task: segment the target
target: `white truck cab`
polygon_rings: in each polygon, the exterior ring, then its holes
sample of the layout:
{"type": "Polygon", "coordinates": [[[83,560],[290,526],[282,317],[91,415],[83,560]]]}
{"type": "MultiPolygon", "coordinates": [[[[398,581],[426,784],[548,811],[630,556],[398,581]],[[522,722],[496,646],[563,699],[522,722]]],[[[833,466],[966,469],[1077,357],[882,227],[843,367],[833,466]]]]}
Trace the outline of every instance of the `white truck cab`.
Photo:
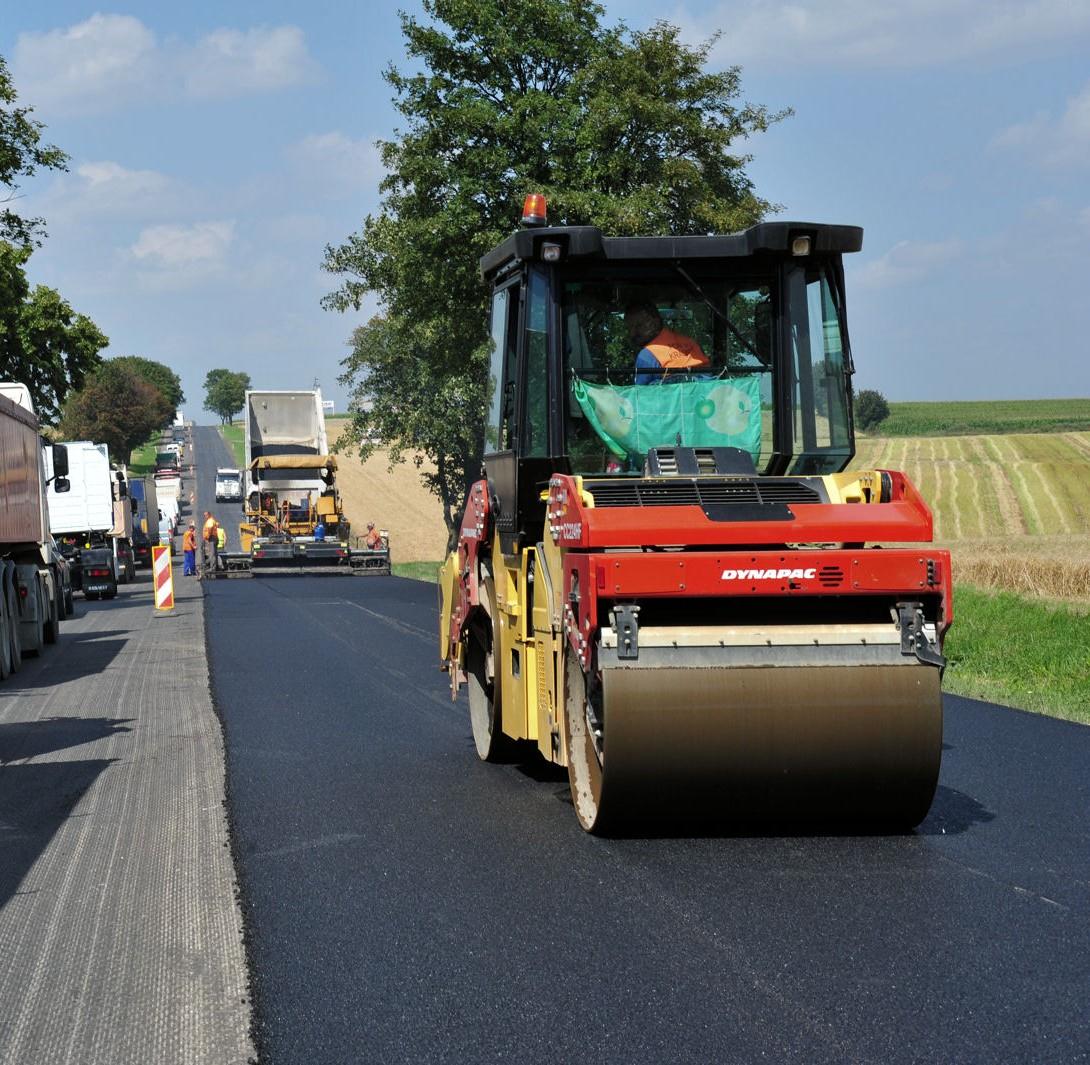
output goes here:
{"type": "Polygon", "coordinates": [[[215,492],[215,498],[217,502],[241,502],[242,494],[241,471],[233,468],[218,468],[216,473],[215,492]]]}

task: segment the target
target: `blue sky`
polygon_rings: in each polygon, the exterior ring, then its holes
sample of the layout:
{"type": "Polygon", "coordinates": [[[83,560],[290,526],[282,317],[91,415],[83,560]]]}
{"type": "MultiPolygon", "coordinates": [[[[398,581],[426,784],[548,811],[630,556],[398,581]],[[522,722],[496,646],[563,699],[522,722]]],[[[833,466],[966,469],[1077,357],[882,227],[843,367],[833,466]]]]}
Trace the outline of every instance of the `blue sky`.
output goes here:
{"type": "MultiPolygon", "coordinates": [[[[687,0],[671,5],[628,0],[607,5],[607,18],[640,27],[664,16],[696,43],[719,31],[712,66],[742,65],[745,97],[796,114],[746,146],[759,192],[785,208],[779,217],[858,224],[866,230],[863,253],[849,259],[849,312],[859,387],[879,387],[891,400],[1090,396],[1090,306],[1085,249],[1090,241],[1090,4],[1082,0],[687,0]]],[[[317,303],[334,281],[320,270],[323,246],[343,240],[376,205],[380,169],[373,140],[390,133],[396,119],[380,71],[403,56],[395,5],[264,3],[131,4],[115,8],[60,2],[7,8],[0,39],[20,96],[72,158],[69,174],[43,176],[23,185],[23,207],[47,217],[50,237],[30,263],[31,280],[55,286],[111,336],[110,354],[142,354],[181,372],[191,414],[198,414],[204,374],[215,365],[244,370],[263,387],[300,387],[316,378],[341,407],[347,397],[336,382],[346,339],[359,317],[324,312],[317,303]]]]}

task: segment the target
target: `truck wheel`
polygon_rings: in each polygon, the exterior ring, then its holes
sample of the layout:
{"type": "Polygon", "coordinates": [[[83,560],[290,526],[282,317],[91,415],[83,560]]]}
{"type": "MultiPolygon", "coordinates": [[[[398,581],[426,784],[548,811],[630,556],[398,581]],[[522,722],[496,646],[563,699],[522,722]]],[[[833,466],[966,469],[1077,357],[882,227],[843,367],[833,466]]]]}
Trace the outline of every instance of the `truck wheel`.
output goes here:
{"type": "Polygon", "coordinates": [[[64,609],[65,617],[70,617],[74,615],[74,595],[71,586],[64,591],[64,609]]]}
{"type": "Polygon", "coordinates": [[[9,621],[8,630],[11,659],[11,672],[16,672],[22,666],[22,649],[19,634],[18,608],[15,596],[14,584],[10,580],[6,583],[5,590],[8,607],[8,615],[9,621]]]}
{"type": "Polygon", "coordinates": [[[39,618],[35,624],[33,646],[26,649],[26,653],[34,657],[38,657],[43,649],[46,637],[45,632],[46,626],[45,611],[46,605],[40,579],[37,579],[28,594],[36,594],[38,606],[37,613],[39,618]]]}
{"type": "Polygon", "coordinates": [[[11,621],[8,609],[8,599],[2,582],[0,582],[0,680],[6,679],[13,671],[11,639],[10,633],[11,621]]]}
{"type": "Polygon", "coordinates": [[[58,640],[60,628],[61,607],[56,597],[49,598],[49,616],[44,626],[44,641],[48,644],[55,644],[58,640]]]}

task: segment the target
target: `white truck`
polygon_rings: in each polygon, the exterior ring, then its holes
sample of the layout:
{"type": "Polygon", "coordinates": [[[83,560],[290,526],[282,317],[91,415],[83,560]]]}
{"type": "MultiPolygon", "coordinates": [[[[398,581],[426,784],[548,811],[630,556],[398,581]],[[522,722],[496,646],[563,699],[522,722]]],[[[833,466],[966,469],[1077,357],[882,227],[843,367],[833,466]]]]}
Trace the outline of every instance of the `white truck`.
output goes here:
{"type": "Polygon", "coordinates": [[[64,442],[67,449],[70,489],[62,494],[51,484],[48,495],[49,523],[52,532],[73,569],[73,585],[80,586],[79,554],[87,547],[108,547],[111,553],[115,578],[120,584],[132,578],[134,571],[132,548],[132,511],[124,472],[111,469],[107,445],[83,441],[64,442]]]}
{"type": "Polygon", "coordinates": [[[216,502],[242,502],[242,475],[240,470],[233,468],[216,468],[215,495],[216,502]]]}
{"type": "Polygon", "coordinates": [[[0,385],[0,517],[0,680],[20,667],[23,654],[35,654],[58,638],[61,619],[70,612],[65,598],[62,571],[65,563],[55,552],[49,529],[46,495],[46,482],[51,480],[50,490],[61,496],[67,489],[67,454],[64,445],[47,446],[42,442],[28,387],[17,383],[4,383],[0,385]],[[56,473],[50,478],[45,455],[49,455],[48,467],[56,473]]]}

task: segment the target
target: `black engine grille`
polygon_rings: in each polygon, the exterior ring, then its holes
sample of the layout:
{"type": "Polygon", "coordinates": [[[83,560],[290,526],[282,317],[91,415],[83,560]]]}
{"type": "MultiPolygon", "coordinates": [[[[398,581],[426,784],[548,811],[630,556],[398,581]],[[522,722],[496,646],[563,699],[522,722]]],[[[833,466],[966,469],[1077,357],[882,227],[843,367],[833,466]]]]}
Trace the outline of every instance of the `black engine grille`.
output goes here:
{"type": "Polygon", "coordinates": [[[812,485],[797,479],[772,477],[760,478],[674,478],[658,480],[638,479],[626,480],[618,478],[600,482],[584,481],[584,489],[592,495],[596,507],[671,506],[695,505],[704,506],[779,504],[813,504],[825,501],[824,494],[812,485]]]}

